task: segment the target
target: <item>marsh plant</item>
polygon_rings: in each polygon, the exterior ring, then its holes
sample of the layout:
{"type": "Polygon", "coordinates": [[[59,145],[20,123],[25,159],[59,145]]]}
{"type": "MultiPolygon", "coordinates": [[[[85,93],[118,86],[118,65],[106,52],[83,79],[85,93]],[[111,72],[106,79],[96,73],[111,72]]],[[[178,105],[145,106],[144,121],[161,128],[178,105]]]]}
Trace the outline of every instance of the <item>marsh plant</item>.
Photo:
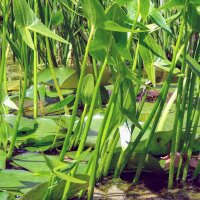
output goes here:
{"type": "MultiPolygon", "coordinates": [[[[92,199],[95,183],[110,174],[115,178],[119,177],[128,165],[135,173],[132,183],[137,183],[143,170],[146,169],[161,175],[165,173],[169,173],[168,188],[173,188],[175,180],[186,181],[191,157],[198,154],[200,150],[200,131],[199,127],[200,105],[199,97],[200,87],[200,45],[199,41],[200,1],[196,0],[87,0],[72,1],[68,0],[1,0],[0,5],[0,33],[1,37],[0,84],[0,171],[0,195],[6,198],[17,195],[24,199],[68,199],[74,197],[92,199]],[[9,80],[9,59],[22,69],[23,75],[16,80],[9,80]],[[161,155],[170,155],[170,168],[165,171],[159,159],[161,155]],[[157,95],[154,102],[147,102],[149,95],[157,90],[157,95]],[[158,82],[158,72],[162,72],[162,81],[158,82]],[[179,154],[179,162],[175,164],[176,154],[179,154]],[[11,87],[14,83],[17,87],[11,87]]],[[[193,179],[198,176],[200,169],[200,161],[197,159],[193,179]]]]}

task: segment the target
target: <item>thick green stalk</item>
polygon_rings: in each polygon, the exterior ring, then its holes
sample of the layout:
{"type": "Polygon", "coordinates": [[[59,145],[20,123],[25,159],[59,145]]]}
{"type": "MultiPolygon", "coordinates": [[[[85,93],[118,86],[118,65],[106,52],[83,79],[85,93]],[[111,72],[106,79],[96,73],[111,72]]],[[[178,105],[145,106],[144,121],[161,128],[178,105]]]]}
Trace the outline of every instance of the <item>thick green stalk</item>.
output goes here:
{"type": "MultiPolygon", "coordinates": [[[[35,46],[34,53],[34,115],[33,113],[34,118],[37,118],[38,114],[38,95],[37,91],[38,92],[37,84],[38,80],[37,82],[37,77],[38,61],[38,51],[37,46],[38,42],[37,38],[37,34],[38,33],[34,32],[34,48],[35,46]]],[[[34,0],[34,11],[37,16],[38,10],[37,0],[34,0]]]]}
{"type": "Polygon", "coordinates": [[[91,28],[90,34],[88,40],[88,42],[86,47],[85,54],[82,66],[82,68],[79,80],[76,94],[76,98],[74,103],[73,110],[71,118],[70,125],[69,127],[66,135],[65,138],[62,150],[60,154],[60,160],[63,160],[68,147],[70,136],[71,138],[72,131],[73,129],[77,111],[80,98],[82,85],[83,83],[83,79],[85,75],[85,70],[87,66],[87,60],[89,52],[89,48],[95,31],[95,29],[93,25],[91,28]]]}
{"type": "Polygon", "coordinates": [[[18,131],[19,124],[22,116],[23,114],[23,109],[25,98],[26,91],[27,87],[28,77],[28,60],[27,47],[23,41],[22,44],[22,49],[21,54],[23,57],[23,63],[22,61],[24,68],[24,79],[23,88],[21,96],[19,108],[17,118],[14,126],[13,133],[11,141],[9,150],[7,156],[8,160],[10,160],[12,156],[16,140],[18,131]]]}
{"type": "Polygon", "coordinates": [[[1,112],[3,112],[2,104],[3,96],[2,97],[3,92],[2,91],[4,90],[4,86],[3,81],[7,81],[2,79],[4,79],[4,76],[6,68],[6,47],[7,43],[6,36],[7,31],[8,15],[7,7],[8,3],[8,0],[4,0],[3,3],[3,26],[2,39],[1,43],[2,42],[1,54],[1,58],[0,73],[0,114],[2,114],[1,112]]]}
{"type": "Polygon", "coordinates": [[[8,16],[7,11],[7,0],[4,0],[3,3],[3,17],[4,15],[3,22],[3,26],[2,41],[2,46],[1,61],[0,76],[0,88],[3,88],[3,80],[5,67],[6,61],[6,46],[7,42],[6,38],[7,26],[7,20],[8,16]]]}

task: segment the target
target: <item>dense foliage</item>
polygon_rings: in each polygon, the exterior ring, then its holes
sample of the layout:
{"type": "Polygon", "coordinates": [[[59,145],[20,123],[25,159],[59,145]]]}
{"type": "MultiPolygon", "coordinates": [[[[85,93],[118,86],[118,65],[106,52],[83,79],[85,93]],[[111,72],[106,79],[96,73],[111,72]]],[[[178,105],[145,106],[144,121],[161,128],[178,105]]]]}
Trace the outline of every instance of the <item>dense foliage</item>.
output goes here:
{"type": "MultiPolygon", "coordinates": [[[[199,127],[200,105],[199,93],[200,89],[200,45],[199,40],[200,0],[76,0],[1,0],[0,5],[0,42],[1,46],[0,63],[0,195],[3,199],[15,199],[14,195],[19,195],[23,199],[66,199],[76,196],[80,198],[87,194],[88,199],[92,199],[95,183],[110,173],[115,177],[120,177],[125,168],[136,172],[132,182],[137,183],[143,168],[157,174],[162,174],[167,172],[159,160],[159,156],[170,154],[170,161],[168,187],[173,188],[174,181],[180,178],[185,182],[192,154],[198,155],[200,148],[200,131],[199,127]],[[15,81],[9,74],[9,63],[11,59],[20,74],[15,81]],[[175,164],[176,154],[179,154],[179,163],[175,164]],[[151,94],[154,99],[147,102],[151,94]]],[[[192,178],[198,177],[200,169],[200,162],[198,159],[192,178]]]]}

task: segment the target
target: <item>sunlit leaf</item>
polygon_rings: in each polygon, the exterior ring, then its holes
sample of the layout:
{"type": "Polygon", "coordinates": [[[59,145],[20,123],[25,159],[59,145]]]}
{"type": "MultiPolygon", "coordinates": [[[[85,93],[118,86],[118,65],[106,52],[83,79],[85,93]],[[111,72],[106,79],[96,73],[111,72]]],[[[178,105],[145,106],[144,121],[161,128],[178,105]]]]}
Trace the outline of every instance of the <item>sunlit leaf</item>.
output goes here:
{"type": "Polygon", "coordinates": [[[23,38],[26,43],[30,48],[34,49],[34,46],[31,35],[29,30],[39,33],[43,35],[59,41],[65,43],[67,43],[68,42],[61,37],[56,34],[48,28],[38,19],[33,11],[25,0],[21,0],[19,1],[13,1],[14,16],[15,16],[16,23],[21,33],[23,38]]]}

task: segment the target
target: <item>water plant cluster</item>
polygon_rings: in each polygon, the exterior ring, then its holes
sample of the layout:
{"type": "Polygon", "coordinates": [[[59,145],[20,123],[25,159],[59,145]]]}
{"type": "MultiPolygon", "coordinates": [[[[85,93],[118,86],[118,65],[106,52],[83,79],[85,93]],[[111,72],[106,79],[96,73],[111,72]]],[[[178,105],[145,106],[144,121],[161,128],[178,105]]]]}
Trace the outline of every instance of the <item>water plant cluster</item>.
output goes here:
{"type": "Polygon", "coordinates": [[[200,160],[198,156],[200,149],[200,128],[199,124],[200,110],[200,100],[199,96],[200,88],[200,44],[199,40],[200,26],[200,0],[42,0],[1,0],[0,5],[0,135],[0,196],[2,200],[17,198],[39,200],[81,198],[86,197],[92,200],[95,184],[110,174],[115,178],[120,177],[124,170],[134,171],[133,184],[137,183],[143,170],[150,171],[160,176],[168,173],[168,188],[172,190],[177,180],[186,181],[192,155],[197,156],[193,169],[193,179],[199,176],[200,168],[200,160]],[[18,77],[13,79],[10,74],[10,61],[15,64],[12,70],[17,69],[18,77]],[[165,155],[169,161],[168,166],[159,158],[165,155]],[[159,81],[158,73],[163,74],[159,81]]]}

